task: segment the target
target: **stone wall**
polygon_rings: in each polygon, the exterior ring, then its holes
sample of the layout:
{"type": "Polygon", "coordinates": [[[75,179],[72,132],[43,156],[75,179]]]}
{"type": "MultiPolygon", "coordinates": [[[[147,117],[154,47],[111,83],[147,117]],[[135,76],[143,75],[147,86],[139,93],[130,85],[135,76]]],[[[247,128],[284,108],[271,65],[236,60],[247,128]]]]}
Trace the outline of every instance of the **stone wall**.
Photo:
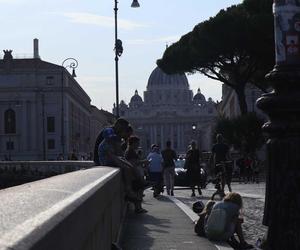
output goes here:
{"type": "Polygon", "coordinates": [[[94,162],[90,161],[4,161],[0,163],[0,189],[14,186],[30,182],[46,178],[57,175],[75,171],[89,168],[94,166],[94,162]]]}
{"type": "Polygon", "coordinates": [[[1,204],[0,202],[0,250],[6,250],[10,249],[19,250],[29,249],[42,250],[63,250],[67,249],[78,250],[107,250],[111,249],[111,243],[117,240],[120,225],[124,209],[123,188],[120,171],[117,169],[106,167],[97,167],[93,168],[60,175],[34,182],[2,190],[0,193],[1,204]]]}

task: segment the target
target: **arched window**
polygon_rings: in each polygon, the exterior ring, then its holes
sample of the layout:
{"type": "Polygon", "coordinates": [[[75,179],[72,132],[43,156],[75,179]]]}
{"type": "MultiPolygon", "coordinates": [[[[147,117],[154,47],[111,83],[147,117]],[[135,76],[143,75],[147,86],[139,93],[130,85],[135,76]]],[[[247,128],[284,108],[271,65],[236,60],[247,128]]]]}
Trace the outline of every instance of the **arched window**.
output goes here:
{"type": "Polygon", "coordinates": [[[11,109],[9,109],[5,111],[4,116],[4,126],[5,134],[11,134],[16,133],[16,118],[15,111],[11,109]]]}

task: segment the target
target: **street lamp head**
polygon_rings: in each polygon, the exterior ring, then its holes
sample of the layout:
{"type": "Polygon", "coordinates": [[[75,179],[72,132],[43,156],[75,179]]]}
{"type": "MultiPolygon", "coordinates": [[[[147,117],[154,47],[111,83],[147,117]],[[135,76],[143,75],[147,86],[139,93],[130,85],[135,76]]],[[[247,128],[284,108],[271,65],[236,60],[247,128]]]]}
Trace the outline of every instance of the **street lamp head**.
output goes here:
{"type": "Polygon", "coordinates": [[[131,5],[132,8],[136,8],[140,7],[138,0],[133,0],[133,1],[131,5]]]}
{"type": "Polygon", "coordinates": [[[69,58],[65,59],[62,63],[62,65],[65,69],[70,68],[72,69],[72,76],[73,78],[76,77],[75,68],[77,68],[78,64],[78,61],[76,59],[72,58],[69,58]]]}
{"type": "Polygon", "coordinates": [[[75,68],[73,68],[72,71],[72,76],[73,78],[77,77],[76,73],[75,72],[75,68]]]}

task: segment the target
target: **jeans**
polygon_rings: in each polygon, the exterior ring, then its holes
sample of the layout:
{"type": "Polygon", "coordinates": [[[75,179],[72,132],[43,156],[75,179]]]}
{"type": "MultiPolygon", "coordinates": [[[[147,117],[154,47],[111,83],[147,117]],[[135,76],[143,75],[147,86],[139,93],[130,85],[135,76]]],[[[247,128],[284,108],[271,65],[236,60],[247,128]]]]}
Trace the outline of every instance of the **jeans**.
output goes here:
{"type": "Polygon", "coordinates": [[[168,194],[171,192],[169,191],[173,192],[174,188],[175,169],[174,167],[169,167],[164,169],[164,180],[168,194]]]}

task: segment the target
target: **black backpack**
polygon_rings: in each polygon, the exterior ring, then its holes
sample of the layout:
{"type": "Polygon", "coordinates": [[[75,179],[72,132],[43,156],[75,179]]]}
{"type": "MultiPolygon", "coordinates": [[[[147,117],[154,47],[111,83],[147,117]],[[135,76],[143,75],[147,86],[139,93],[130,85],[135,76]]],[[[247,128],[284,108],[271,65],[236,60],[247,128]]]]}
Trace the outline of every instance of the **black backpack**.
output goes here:
{"type": "Polygon", "coordinates": [[[205,232],[204,228],[205,220],[205,215],[207,214],[200,214],[200,216],[196,224],[195,225],[194,230],[197,235],[203,237],[205,237],[205,232]]]}

